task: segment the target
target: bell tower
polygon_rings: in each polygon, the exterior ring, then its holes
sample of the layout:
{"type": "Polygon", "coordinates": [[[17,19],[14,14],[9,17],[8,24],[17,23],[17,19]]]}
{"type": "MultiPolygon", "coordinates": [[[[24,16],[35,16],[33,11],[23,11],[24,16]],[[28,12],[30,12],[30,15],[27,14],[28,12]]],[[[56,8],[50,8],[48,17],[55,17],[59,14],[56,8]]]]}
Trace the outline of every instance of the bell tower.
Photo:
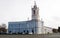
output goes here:
{"type": "Polygon", "coordinates": [[[36,2],[34,2],[34,5],[32,9],[32,17],[33,25],[31,26],[34,26],[34,34],[41,34],[42,32],[42,28],[43,24],[39,17],[39,9],[36,4],[36,2]]]}
{"type": "Polygon", "coordinates": [[[32,20],[39,20],[39,9],[36,4],[36,2],[34,2],[34,5],[32,9],[32,20]]]}

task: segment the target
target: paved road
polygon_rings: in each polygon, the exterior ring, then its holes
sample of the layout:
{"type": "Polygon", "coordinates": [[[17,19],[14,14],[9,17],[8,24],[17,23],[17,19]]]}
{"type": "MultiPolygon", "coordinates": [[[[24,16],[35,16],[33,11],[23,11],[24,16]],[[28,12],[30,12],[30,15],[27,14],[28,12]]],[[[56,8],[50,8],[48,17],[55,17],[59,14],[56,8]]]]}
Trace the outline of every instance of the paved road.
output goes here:
{"type": "Polygon", "coordinates": [[[39,35],[0,35],[0,38],[60,38],[60,34],[43,34],[45,35],[41,34],[39,35]]]}

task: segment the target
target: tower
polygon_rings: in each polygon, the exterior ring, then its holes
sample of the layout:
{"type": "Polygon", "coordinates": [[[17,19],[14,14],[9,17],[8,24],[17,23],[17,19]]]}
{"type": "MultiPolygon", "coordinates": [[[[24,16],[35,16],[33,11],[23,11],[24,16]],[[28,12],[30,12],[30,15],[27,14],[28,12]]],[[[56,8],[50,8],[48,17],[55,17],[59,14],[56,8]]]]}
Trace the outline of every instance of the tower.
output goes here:
{"type": "Polygon", "coordinates": [[[39,17],[39,9],[36,4],[36,2],[34,2],[34,5],[32,9],[32,19],[34,22],[34,28],[35,34],[41,34],[42,32],[42,26],[43,24],[39,17]]]}
{"type": "Polygon", "coordinates": [[[39,20],[39,9],[36,4],[36,2],[34,2],[34,5],[32,9],[32,20],[39,20]]]}

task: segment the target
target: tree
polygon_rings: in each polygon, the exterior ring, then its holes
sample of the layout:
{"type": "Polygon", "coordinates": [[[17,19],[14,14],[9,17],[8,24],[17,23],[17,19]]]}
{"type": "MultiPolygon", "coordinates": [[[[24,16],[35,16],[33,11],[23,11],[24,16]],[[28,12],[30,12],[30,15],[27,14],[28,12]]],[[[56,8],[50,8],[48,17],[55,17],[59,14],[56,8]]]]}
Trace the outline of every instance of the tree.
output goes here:
{"type": "Polygon", "coordinates": [[[0,27],[0,33],[4,33],[2,34],[7,33],[6,24],[2,24],[0,27]]]}
{"type": "Polygon", "coordinates": [[[5,32],[6,34],[7,30],[7,29],[4,28],[0,28],[0,32],[5,32]]]}
{"type": "Polygon", "coordinates": [[[56,29],[52,29],[53,33],[57,33],[59,31],[56,29]]]}
{"type": "Polygon", "coordinates": [[[58,31],[60,34],[60,27],[58,27],[58,31]]]}

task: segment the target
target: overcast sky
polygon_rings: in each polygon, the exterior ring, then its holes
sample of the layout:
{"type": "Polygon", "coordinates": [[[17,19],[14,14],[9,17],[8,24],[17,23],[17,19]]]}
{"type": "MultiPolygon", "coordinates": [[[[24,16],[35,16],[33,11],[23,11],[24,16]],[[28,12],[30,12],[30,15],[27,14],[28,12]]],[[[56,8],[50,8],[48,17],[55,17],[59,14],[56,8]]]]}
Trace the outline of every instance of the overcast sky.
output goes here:
{"type": "MultiPolygon", "coordinates": [[[[5,23],[6,23],[8,27],[8,22],[13,21],[25,21],[29,19],[27,18],[31,19],[31,12],[32,14],[31,9],[32,8],[34,4],[34,0],[0,0],[0,24],[5,23]]],[[[44,22],[44,26],[55,28],[58,28],[56,27],[60,26],[60,0],[35,0],[37,4],[37,6],[38,6],[40,10],[39,9],[40,16],[40,20],[42,18],[44,22]]]]}

